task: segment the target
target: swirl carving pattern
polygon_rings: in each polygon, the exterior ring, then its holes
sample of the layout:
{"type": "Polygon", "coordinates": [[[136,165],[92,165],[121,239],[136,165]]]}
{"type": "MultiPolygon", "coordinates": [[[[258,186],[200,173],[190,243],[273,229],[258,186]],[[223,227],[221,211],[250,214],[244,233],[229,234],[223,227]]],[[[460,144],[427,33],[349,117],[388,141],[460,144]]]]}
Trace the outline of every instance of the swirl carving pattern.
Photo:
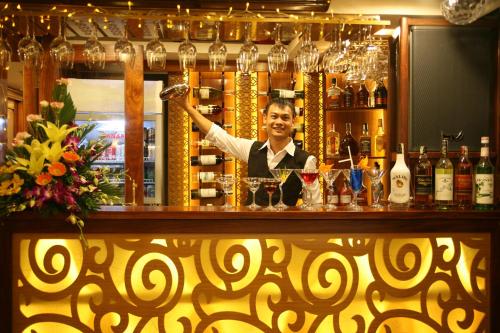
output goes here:
{"type": "Polygon", "coordinates": [[[61,235],[61,239],[40,238],[30,234],[15,234],[13,241],[13,328],[15,332],[126,332],[487,332],[490,326],[489,297],[490,240],[487,234],[455,234],[444,237],[419,237],[415,235],[359,234],[336,236],[310,235],[305,240],[301,235],[287,234],[274,238],[256,235],[243,238],[208,235],[152,235],[102,234],[88,235],[89,248],[86,252],[72,235],[61,235]]]}

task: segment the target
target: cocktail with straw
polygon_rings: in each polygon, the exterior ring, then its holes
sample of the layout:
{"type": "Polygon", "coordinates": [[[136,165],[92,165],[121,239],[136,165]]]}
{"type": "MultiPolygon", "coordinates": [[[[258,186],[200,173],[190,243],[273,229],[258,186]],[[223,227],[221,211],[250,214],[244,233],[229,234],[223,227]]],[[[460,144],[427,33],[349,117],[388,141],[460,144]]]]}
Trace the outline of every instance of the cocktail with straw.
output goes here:
{"type": "Polygon", "coordinates": [[[286,169],[270,169],[270,171],[274,178],[280,181],[279,187],[280,191],[280,198],[279,202],[275,206],[276,209],[282,210],[288,208],[288,207],[283,201],[283,190],[282,186],[286,181],[293,170],[294,169],[288,169],[284,168],[286,169]]]}
{"type": "Polygon", "coordinates": [[[362,209],[357,203],[357,197],[362,187],[363,168],[357,165],[354,165],[351,152],[349,145],[348,148],[349,156],[351,164],[350,175],[350,186],[352,190],[353,194],[353,200],[351,204],[351,209],[357,211],[361,211],[362,209]]]}
{"type": "Polygon", "coordinates": [[[320,172],[328,187],[328,190],[327,201],[325,205],[325,209],[330,210],[337,209],[337,207],[333,201],[334,188],[334,184],[336,179],[340,173],[342,169],[333,169],[329,168],[331,169],[323,170],[320,169],[320,172]]]}

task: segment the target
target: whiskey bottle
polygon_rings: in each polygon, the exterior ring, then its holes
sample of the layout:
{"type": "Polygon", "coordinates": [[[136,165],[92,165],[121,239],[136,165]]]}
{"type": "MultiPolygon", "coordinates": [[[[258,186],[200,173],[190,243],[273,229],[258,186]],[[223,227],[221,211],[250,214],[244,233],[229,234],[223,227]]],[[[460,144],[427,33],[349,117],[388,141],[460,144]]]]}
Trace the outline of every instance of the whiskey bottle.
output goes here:
{"type": "Polygon", "coordinates": [[[441,156],[437,163],[435,167],[435,200],[436,208],[441,210],[445,210],[450,209],[453,204],[453,175],[454,171],[452,162],[448,159],[448,140],[443,138],[441,145],[441,156]]]}
{"type": "Polygon", "coordinates": [[[327,91],[328,101],[327,103],[328,107],[335,108],[340,108],[341,106],[342,91],[337,85],[337,80],[336,78],[332,78],[332,82],[330,87],[329,87],[327,91]]]}
{"type": "Polygon", "coordinates": [[[398,151],[395,166],[391,169],[390,176],[391,185],[390,202],[391,202],[390,207],[396,209],[407,209],[409,204],[410,196],[410,184],[411,174],[409,169],[406,164],[404,157],[404,146],[402,142],[398,148],[398,151]]]}
{"type": "Polygon", "coordinates": [[[216,198],[221,198],[225,193],[221,190],[214,188],[200,188],[202,189],[197,189],[191,190],[191,199],[216,198]]]}
{"type": "Polygon", "coordinates": [[[347,122],[349,123],[346,123],[346,133],[344,137],[342,139],[340,143],[340,147],[339,151],[341,155],[348,155],[349,153],[348,147],[350,147],[351,155],[355,156],[356,155],[358,154],[359,150],[358,142],[355,140],[351,133],[351,123],[347,122]]]}
{"type": "Polygon", "coordinates": [[[369,135],[367,123],[363,123],[362,128],[362,134],[359,141],[360,150],[360,154],[366,156],[370,156],[371,154],[371,136],[369,135]]]}
{"type": "Polygon", "coordinates": [[[223,91],[212,87],[193,87],[193,97],[205,100],[210,99],[217,98],[221,96],[222,96],[223,91]]]}
{"type": "Polygon", "coordinates": [[[340,139],[340,135],[335,129],[335,124],[332,124],[330,129],[327,133],[327,154],[326,152],[327,157],[338,156],[339,154],[340,139]]]}
{"type": "Polygon", "coordinates": [[[432,204],[432,193],[433,189],[432,184],[432,165],[427,156],[427,151],[425,146],[420,146],[420,153],[418,161],[414,169],[414,187],[415,185],[414,200],[415,208],[420,209],[424,209],[429,208],[432,204]]]}
{"type": "Polygon", "coordinates": [[[383,108],[387,107],[387,90],[383,82],[383,80],[379,80],[377,83],[377,86],[374,93],[375,97],[375,107],[378,107],[383,108]]]}
{"type": "Polygon", "coordinates": [[[343,104],[345,108],[352,108],[354,105],[354,90],[351,84],[349,82],[348,84],[345,88],[343,94],[343,104]]]}
{"type": "Polygon", "coordinates": [[[461,146],[460,156],[455,171],[454,179],[455,189],[455,202],[459,208],[470,208],[472,204],[472,165],[468,157],[468,146],[461,146]]]}
{"type": "Polygon", "coordinates": [[[276,89],[272,89],[270,93],[270,97],[273,98],[283,98],[287,99],[304,98],[304,91],[302,90],[296,90],[276,89]]]}
{"type": "Polygon", "coordinates": [[[383,121],[380,117],[378,120],[378,124],[377,133],[375,136],[375,147],[374,152],[375,150],[375,155],[379,157],[385,157],[386,155],[386,137],[384,132],[383,121]]]}
{"type": "Polygon", "coordinates": [[[368,107],[369,105],[369,92],[364,82],[360,84],[360,87],[357,93],[357,107],[368,107]]]}
{"type": "Polygon", "coordinates": [[[191,156],[191,165],[194,166],[204,166],[217,165],[225,161],[229,161],[232,159],[227,159],[222,156],[216,155],[202,155],[198,156],[191,156]]]}
{"type": "Polygon", "coordinates": [[[474,182],[475,186],[475,204],[474,208],[478,210],[491,210],[494,206],[494,168],[489,158],[489,137],[481,137],[481,146],[480,159],[475,168],[475,178],[474,182]]]}
{"type": "MultiPolygon", "coordinates": [[[[222,124],[219,122],[213,122],[220,127],[225,128],[223,129],[232,128],[232,124],[222,124]]],[[[199,132],[199,129],[196,123],[192,122],[191,124],[191,128],[192,132],[199,132]]]]}

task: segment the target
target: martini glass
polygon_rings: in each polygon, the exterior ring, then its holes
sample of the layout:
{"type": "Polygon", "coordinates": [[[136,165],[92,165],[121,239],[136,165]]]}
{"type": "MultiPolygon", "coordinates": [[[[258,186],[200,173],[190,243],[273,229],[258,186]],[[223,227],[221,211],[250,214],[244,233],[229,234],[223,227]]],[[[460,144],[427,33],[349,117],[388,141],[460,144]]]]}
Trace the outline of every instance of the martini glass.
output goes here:
{"type": "Polygon", "coordinates": [[[313,210],[312,198],[312,194],[311,193],[310,188],[318,177],[319,173],[318,169],[296,169],[295,171],[298,176],[303,182],[305,185],[307,201],[306,202],[303,209],[306,210],[313,210]]]}
{"type": "Polygon", "coordinates": [[[278,210],[272,205],[272,196],[275,191],[279,187],[280,181],[274,178],[261,178],[261,182],[266,192],[268,193],[269,201],[268,207],[264,208],[265,211],[274,211],[278,210]]]}
{"type": "Polygon", "coordinates": [[[221,207],[224,209],[229,209],[233,207],[229,202],[228,200],[228,196],[232,189],[234,182],[235,182],[234,175],[230,174],[226,175],[223,175],[217,178],[217,183],[221,184],[224,194],[224,198],[225,204],[221,207]]]}
{"type": "Polygon", "coordinates": [[[288,206],[287,205],[283,203],[282,198],[283,200],[283,191],[282,187],[283,185],[286,181],[293,170],[294,169],[270,169],[271,174],[275,177],[274,178],[280,181],[279,187],[280,191],[280,200],[277,205],[276,203],[276,208],[282,210],[288,208],[288,206]]]}
{"type": "Polygon", "coordinates": [[[350,173],[350,186],[352,190],[353,194],[353,201],[351,205],[351,209],[355,211],[361,211],[362,209],[357,203],[357,197],[362,188],[362,180],[363,170],[360,166],[355,165],[351,168],[350,173]]]}
{"type": "Polygon", "coordinates": [[[255,210],[261,207],[255,203],[255,194],[258,189],[260,186],[261,182],[261,178],[257,177],[246,177],[242,179],[246,182],[246,183],[250,192],[252,192],[252,204],[248,205],[247,207],[248,209],[255,210]]]}
{"type": "Polygon", "coordinates": [[[381,179],[384,174],[385,174],[385,170],[381,170],[380,168],[373,167],[368,169],[367,169],[366,173],[368,176],[371,182],[372,204],[370,207],[375,208],[383,208],[383,207],[379,202],[383,194],[383,188],[381,185],[381,179]]]}
{"type": "Polygon", "coordinates": [[[327,203],[324,207],[329,210],[337,209],[337,206],[334,204],[333,199],[333,189],[334,183],[341,171],[340,169],[330,169],[325,171],[321,171],[321,174],[328,186],[328,190],[327,203]]]}

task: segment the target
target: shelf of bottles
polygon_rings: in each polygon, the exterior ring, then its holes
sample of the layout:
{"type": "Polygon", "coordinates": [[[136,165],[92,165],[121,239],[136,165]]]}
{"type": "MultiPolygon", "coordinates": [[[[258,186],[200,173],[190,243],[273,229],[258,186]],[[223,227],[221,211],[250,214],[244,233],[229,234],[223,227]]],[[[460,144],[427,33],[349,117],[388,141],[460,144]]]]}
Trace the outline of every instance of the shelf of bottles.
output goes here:
{"type": "MultiPolygon", "coordinates": [[[[190,135],[190,164],[191,186],[190,205],[195,206],[223,205],[223,192],[221,186],[216,182],[219,176],[225,174],[234,174],[234,158],[228,157],[220,150],[208,142],[195,124],[191,122],[190,135]]],[[[191,98],[192,104],[197,110],[216,124],[233,134],[234,114],[234,72],[191,72],[189,77],[191,89],[191,98]]],[[[230,195],[229,202],[234,205],[234,196],[230,195]]]]}
{"type": "MultiPolygon", "coordinates": [[[[349,162],[338,162],[349,158],[348,146],[350,147],[354,163],[359,163],[361,159],[366,158],[365,165],[369,167],[378,166],[383,170],[389,171],[390,164],[388,123],[389,119],[387,111],[387,82],[371,80],[367,80],[357,83],[347,82],[343,74],[327,74],[325,78],[325,96],[324,100],[326,137],[325,142],[325,164],[334,164],[334,168],[349,168],[349,162]]],[[[340,176],[337,180],[337,187],[340,191],[344,189],[344,177],[340,176]]],[[[363,192],[360,198],[363,205],[363,200],[369,201],[370,192],[363,188],[367,195],[365,200],[363,192]]],[[[387,189],[388,181],[388,172],[382,180],[383,187],[387,189]]],[[[364,187],[369,185],[368,179],[364,179],[364,187]]]]}

